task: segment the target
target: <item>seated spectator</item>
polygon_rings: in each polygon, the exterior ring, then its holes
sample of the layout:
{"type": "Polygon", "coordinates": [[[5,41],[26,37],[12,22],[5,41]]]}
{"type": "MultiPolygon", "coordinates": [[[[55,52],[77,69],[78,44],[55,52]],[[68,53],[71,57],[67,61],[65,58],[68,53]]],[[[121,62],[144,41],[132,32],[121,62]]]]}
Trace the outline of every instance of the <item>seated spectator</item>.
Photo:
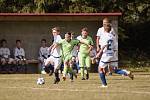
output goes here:
{"type": "Polygon", "coordinates": [[[27,63],[27,61],[25,57],[25,52],[23,48],[21,46],[21,40],[16,40],[16,46],[14,52],[14,57],[17,63],[17,64],[22,65],[28,64],[27,63]]]}
{"type": "Polygon", "coordinates": [[[42,74],[46,74],[45,69],[44,71],[45,66],[44,65],[45,61],[49,56],[50,58],[50,53],[47,46],[46,45],[46,39],[42,39],[41,42],[41,46],[39,50],[39,58],[38,58],[40,62],[39,66],[40,68],[40,70],[42,74]]]}
{"type": "Polygon", "coordinates": [[[6,70],[7,72],[11,72],[12,70],[12,66],[14,66],[15,62],[15,60],[14,59],[10,57],[10,50],[7,46],[7,41],[4,39],[2,39],[1,42],[0,55],[0,61],[2,66],[2,70],[6,70]]]}

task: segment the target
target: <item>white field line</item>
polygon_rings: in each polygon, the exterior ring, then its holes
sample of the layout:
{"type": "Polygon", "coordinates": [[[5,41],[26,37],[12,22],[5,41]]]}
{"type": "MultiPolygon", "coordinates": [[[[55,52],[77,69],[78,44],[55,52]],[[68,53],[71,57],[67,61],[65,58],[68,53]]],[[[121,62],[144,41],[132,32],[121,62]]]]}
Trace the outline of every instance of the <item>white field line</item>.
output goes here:
{"type": "MultiPolygon", "coordinates": [[[[108,87],[109,91],[104,91],[106,92],[102,91],[101,91],[102,87],[101,89],[97,90],[93,90],[79,89],[60,89],[56,88],[56,89],[45,88],[31,87],[0,87],[0,89],[25,89],[38,90],[54,91],[61,91],[59,92],[64,91],[73,92],[103,92],[103,93],[107,92],[112,93],[117,93],[115,94],[120,93],[126,93],[139,94],[146,94],[150,95],[150,92],[140,91],[116,91],[110,90],[108,87]]],[[[106,90],[107,88],[102,88],[104,89],[106,90]]]]}

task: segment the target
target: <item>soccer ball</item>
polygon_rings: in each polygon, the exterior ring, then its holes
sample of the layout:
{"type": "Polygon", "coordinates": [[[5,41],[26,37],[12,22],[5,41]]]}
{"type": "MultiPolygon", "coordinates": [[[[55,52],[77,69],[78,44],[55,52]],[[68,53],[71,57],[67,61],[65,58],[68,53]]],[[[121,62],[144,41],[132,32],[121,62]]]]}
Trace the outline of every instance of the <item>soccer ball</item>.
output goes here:
{"type": "Polygon", "coordinates": [[[44,78],[38,78],[37,81],[37,85],[41,85],[45,84],[45,82],[44,78]]]}

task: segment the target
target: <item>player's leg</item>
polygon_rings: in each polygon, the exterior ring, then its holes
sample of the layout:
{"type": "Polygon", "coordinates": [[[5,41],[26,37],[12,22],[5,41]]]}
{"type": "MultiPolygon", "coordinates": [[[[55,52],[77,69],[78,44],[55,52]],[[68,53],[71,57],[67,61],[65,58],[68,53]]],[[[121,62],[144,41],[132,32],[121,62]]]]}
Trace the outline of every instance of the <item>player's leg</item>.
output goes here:
{"type": "Polygon", "coordinates": [[[54,71],[53,72],[54,68],[53,67],[53,63],[54,59],[53,61],[53,56],[51,56],[45,60],[44,69],[48,74],[49,72],[49,76],[51,76],[52,75],[54,71]]]}
{"type": "Polygon", "coordinates": [[[1,58],[1,68],[4,73],[6,73],[7,68],[6,67],[6,62],[5,58],[1,58]]]}
{"type": "Polygon", "coordinates": [[[89,55],[87,55],[87,57],[85,59],[86,68],[85,73],[86,71],[85,75],[86,73],[86,77],[87,81],[89,78],[89,74],[91,63],[91,59],[89,55]]]}
{"type": "Polygon", "coordinates": [[[102,87],[107,87],[106,76],[105,78],[106,72],[105,67],[108,65],[102,62],[100,62],[99,65],[98,69],[99,75],[100,78],[102,83],[102,87]]]}
{"type": "Polygon", "coordinates": [[[45,63],[44,63],[46,60],[46,58],[44,62],[44,58],[40,57],[39,58],[39,69],[42,74],[46,74],[45,69],[44,71],[45,65],[45,63]]]}
{"type": "Polygon", "coordinates": [[[84,75],[84,71],[85,63],[85,59],[83,54],[79,53],[79,57],[78,55],[79,59],[79,63],[81,76],[82,80],[85,80],[84,75]]]}
{"type": "Polygon", "coordinates": [[[73,81],[73,77],[74,75],[76,79],[77,77],[76,73],[73,69],[73,60],[72,62],[71,58],[69,62],[70,66],[68,70],[70,76],[70,80],[73,81]]]}
{"type": "Polygon", "coordinates": [[[114,71],[114,73],[122,75],[127,76],[133,80],[134,79],[134,75],[130,72],[132,71],[127,71],[129,70],[115,68],[114,71]]]}
{"type": "Polygon", "coordinates": [[[54,84],[56,84],[60,81],[59,74],[59,70],[62,62],[61,58],[55,58],[54,61],[54,76],[55,74],[54,84]]]}
{"type": "Polygon", "coordinates": [[[109,63],[107,62],[111,62],[110,61],[112,57],[113,56],[107,56],[107,54],[103,53],[101,58],[99,64],[98,70],[100,78],[102,82],[102,87],[107,87],[107,84],[105,76],[106,74],[106,67],[107,67],[109,63]]]}

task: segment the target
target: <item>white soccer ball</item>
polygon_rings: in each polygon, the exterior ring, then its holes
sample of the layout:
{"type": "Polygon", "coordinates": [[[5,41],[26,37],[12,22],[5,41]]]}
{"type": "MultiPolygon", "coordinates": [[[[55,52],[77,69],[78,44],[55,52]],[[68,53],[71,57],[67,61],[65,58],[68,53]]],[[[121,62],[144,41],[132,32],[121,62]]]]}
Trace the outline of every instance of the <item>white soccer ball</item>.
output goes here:
{"type": "Polygon", "coordinates": [[[37,81],[37,85],[41,85],[45,84],[45,82],[44,78],[38,78],[37,81]]]}

